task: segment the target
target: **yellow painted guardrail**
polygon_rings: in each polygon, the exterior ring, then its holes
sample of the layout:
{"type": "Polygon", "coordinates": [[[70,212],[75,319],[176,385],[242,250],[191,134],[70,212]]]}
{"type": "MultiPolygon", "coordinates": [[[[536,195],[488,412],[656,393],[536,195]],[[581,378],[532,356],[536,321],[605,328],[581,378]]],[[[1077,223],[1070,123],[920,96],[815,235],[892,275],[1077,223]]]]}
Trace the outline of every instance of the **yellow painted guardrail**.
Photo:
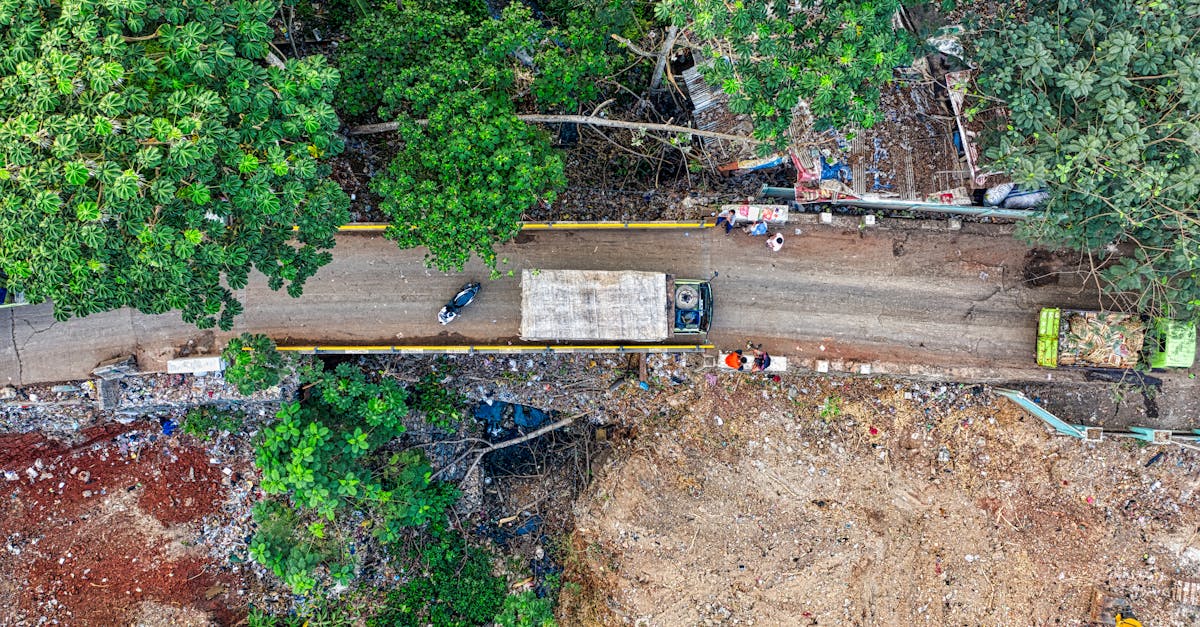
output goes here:
{"type": "Polygon", "coordinates": [[[715,348],[713,344],[649,344],[627,345],[431,345],[389,346],[385,345],[339,346],[335,345],[277,346],[277,350],[289,352],[317,354],[380,354],[463,353],[467,354],[486,353],[508,353],[515,354],[528,353],[585,352],[608,353],[649,352],[699,352],[715,348]]]}
{"type": "Polygon", "coordinates": [[[521,230],[583,230],[622,229],[672,229],[709,228],[713,224],[702,220],[695,221],[661,221],[623,222],[615,221],[593,222],[560,221],[548,222],[531,222],[522,224],[521,230]]]}
{"type": "MultiPolygon", "coordinates": [[[[594,222],[572,221],[528,222],[521,225],[521,231],[556,230],[612,230],[627,229],[638,230],[711,228],[715,223],[703,220],[694,221],[602,221],[594,222]]],[[[351,223],[339,227],[338,232],[382,232],[388,227],[389,223],[351,223]]],[[[299,230],[299,226],[294,226],[293,231],[299,230]]]]}

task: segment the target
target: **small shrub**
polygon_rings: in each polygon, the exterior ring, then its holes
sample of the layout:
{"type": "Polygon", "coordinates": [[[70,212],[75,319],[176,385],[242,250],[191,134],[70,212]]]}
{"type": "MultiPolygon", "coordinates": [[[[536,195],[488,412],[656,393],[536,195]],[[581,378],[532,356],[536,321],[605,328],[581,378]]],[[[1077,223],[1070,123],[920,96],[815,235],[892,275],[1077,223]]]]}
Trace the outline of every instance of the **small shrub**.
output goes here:
{"type": "Polygon", "coordinates": [[[244,334],[237,338],[231,339],[222,355],[227,364],[227,368],[224,374],[226,381],[232,385],[242,394],[250,394],[270,388],[280,383],[289,365],[282,354],[277,351],[274,342],[264,335],[244,334]]]}
{"type": "Polygon", "coordinates": [[[424,375],[420,381],[412,386],[410,392],[413,402],[413,408],[424,415],[426,421],[436,426],[447,429],[451,428],[462,419],[464,414],[462,410],[465,401],[461,395],[442,384],[442,376],[440,372],[435,371],[424,375]]]}
{"type": "Polygon", "coordinates": [[[248,627],[302,627],[305,623],[304,619],[297,617],[275,616],[257,608],[251,608],[247,616],[246,623],[248,627]]]}
{"type": "Polygon", "coordinates": [[[213,432],[237,432],[242,426],[244,419],[244,413],[232,410],[221,410],[207,405],[189,410],[183,419],[182,431],[203,441],[211,441],[213,432]]]}
{"type": "Polygon", "coordinates": [[[262,501],[254,506],[253,516],[258,528],[250,543],[250,555],[287,583],[296,594],[305,594],[312,590],[318,582],[320,566],[334,561],[338,556],[306,532],[306,527],[300,523],[300,513],[289,505],[278,501],[262,501]]]}
{"type": "Polygon", "coordinates": [[[554,617],[554,610],[557,598],[558,580],[556,576],[547,577],[544,586],[547,593],[539,598],[535,589],[527,590],[519,594],[510,594],[505,598],[503,608],[493,621],[497,627],[557,627],[557,623],[554,617]]]}
{"type": "Polygon", "coordinates": [[[841,403],[842,399],[837,396],[832,396],[826,398],[819,410],[820,417],[826,421],[836,419],[842,413],[841,403]]]}
{"type": "Polygon", "coordinates": [[[245,623],[249,627],[341,627],[357,624],[354,614],[358,608],[345,595],[332,598],[320,597],[299,611],[296,616],[276,616],[252,607],[245,623]]]}
{"type": "Polygon", "coordinates": [[[396,542],[408,528],[441,523],[459,493],[450,484],[432,480],[433,470],[421,452],[410,450],[392,453],[387,449],[404,430],[403,419],[409,412],[404,389],[393,379],[372,380],[354,365],[343,363],[331,372],[306,367],[303,380],[312,383],[309,397],[300,402],[285,404],[277,414],[277,421],[264,430],[255,461],[262,472],[261,490],[268,494],[287,494],[291,505],[269,502],[255,509],[261,527],[252,544],[252,556],[286,581],[298,595],[306,593],[316,585],[319,566],[327,567],[331,579],[344,583],[353,577],[353,558],[329,547],[344,546],[336,537],[337,525],[326,525],[302,518],[318,516],[336,523],[340,514],[350,509],[365,512],[372,521],[375,538],[385,544],[396,542]]]}

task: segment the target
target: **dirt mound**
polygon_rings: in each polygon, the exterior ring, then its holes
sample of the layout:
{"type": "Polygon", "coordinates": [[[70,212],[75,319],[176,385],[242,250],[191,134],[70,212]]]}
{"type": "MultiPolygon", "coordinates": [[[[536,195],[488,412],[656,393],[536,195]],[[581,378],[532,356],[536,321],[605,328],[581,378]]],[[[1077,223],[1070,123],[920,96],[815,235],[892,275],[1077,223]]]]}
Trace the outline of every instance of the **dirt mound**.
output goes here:
{"type": "Polygon", "coordinates": [[[52,620],[71,625],[171,624],[204,625],[208,620],[230,625],[245,613],[228,590],[238,582],[219,570],[196,540],[198,523],[207,516],[218,515],[228,488],[221,466],[212,465],[206,452],[187,439],[153,436],[154,426],[140,424],[115,430],[120,434],[96,433],[87,446],[72,447],[48,441],[29,443],[26,435],[0,442],[0,459],[21,463],[2,467],[8,480],[0,484],[0,531],[6,544],[0,558],[0,624],[39,624],[52,620]]]}
{"type": "MultiPolygon", "coordinates": [[[[1029,624],[1059,620],[1075,625],[1088,618],[1093,590],[1097,585],[1130,599],[1145,624],[1188,624],[1197,614],[1169,600],[1171,579],[1200,574],[1200,550],[1191,547],[1199,520],[1191,476],[1200,466],[1196,453],[1171,450],[1165,463],[1143,466],[1156,451],[1111,441],[1093,445],[1047,435],[1042,426],[981,388],[942,389],[929,396],[899,384],[843,379],[785,379],[781,382],[720,377],[670,421],[642,428],[643,435],[601,473],[578,508],[573,560],[588,585],[609,586],[595,595],[611,595],[606,622],[652,625],[749,623],[767,625],[1029,624]]],[[[577,610],[567,598],[565,623],[576,623],[577,610]]],[[[579,614],[597,611],[593,603],[579,614]]]]}

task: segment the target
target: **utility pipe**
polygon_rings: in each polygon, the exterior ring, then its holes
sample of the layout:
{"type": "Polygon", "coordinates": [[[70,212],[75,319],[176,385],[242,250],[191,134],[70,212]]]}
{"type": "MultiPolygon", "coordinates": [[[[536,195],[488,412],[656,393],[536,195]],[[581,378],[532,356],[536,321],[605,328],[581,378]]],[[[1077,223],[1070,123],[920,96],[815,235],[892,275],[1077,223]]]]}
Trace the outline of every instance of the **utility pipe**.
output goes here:
{"type": "MultiPolygon", "coordinates": [[[[1019,220],[1033,218],[1040,215],[1042,211],[1030,210],[1007,209],[996,207],[985,207],[884,199],[877,200],[863,199],[839,199],[800,204],[827,204],[833,206],[846,206],[881,209],[906,210],[961,215],[998,217],[1019,220]]],[[[761,192],[764,196],[794,200],[796,191],[792,188],[764,186],[761,192]]]]}

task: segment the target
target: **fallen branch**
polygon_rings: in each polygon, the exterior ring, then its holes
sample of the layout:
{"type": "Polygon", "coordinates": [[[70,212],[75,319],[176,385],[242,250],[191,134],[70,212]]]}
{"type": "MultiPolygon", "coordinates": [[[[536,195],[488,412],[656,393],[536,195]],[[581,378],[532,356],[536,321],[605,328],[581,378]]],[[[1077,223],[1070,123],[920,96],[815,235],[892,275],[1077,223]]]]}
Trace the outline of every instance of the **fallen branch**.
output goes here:
{"type": "MultiPolygon", "coordinates": [[[[617,120],[581,115],[563,115],[526,114],[516,116],[524,122],[554,124],[573,123],[594,126],[677,133],[747,143],[756,145],[764,142],[751,137],[703,130],[668,124],[647,123],[617,120]]],[[[348,135],[360,135],[394,131],[399,128],[399,122],[388,122],[354,127],[348,130],[348,135]]],[[[429,120],[415,120],[416,124],[427,125],[429,120]]]]}
{"type": "Polygon", "coordinates": [[[656,90],[663,76],[671,51],[675,44],[676,39],[678,35],[678,26],[672,25],[669,29],[662,46],[661,50],[657,56],[657,61],[649,86],[650,91],[656,90]]]}
{"type": "Polygon", "coordinates": [[[629,40],[614,33],[610,35],[612,38],[626,47],[631,51],[639,56],[649,59],[655,59],[657,55],[643,50],[638,47],[629,40]]]}
{"type": "Polygon", "coordinates": [[[536,438],[544,434],[561,428],[570,424],[577,418],[586,414],[577,414],[538,429],[523,436],[469,451],[461,455],[452,462],[436,472],[431,476],[431,481],[443,472],[457,465],[459,461],[470,455],[475,455],[475,459],[464,475],[464,479],[470,475],[486,454],[523,443],[536,438]]]}

